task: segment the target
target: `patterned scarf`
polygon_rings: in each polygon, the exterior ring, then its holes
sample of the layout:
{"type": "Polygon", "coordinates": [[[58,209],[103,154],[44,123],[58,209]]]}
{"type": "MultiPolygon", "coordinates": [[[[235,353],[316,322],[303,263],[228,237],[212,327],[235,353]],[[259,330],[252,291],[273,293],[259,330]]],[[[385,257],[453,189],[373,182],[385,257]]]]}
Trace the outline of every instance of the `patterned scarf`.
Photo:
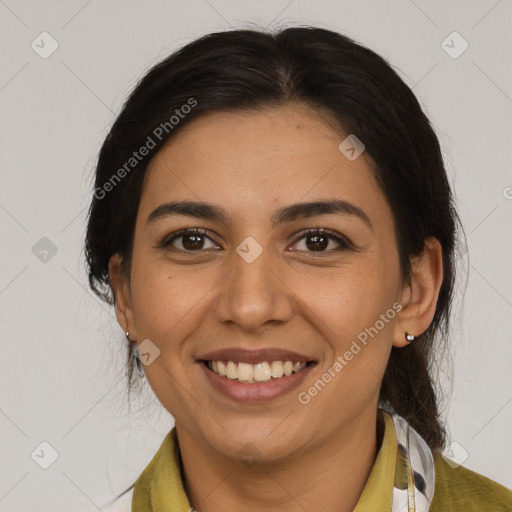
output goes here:
{"type": "Polygon", "coordinates": [[[435,479],[435,471],[433,458],[431,450],[421,436],[401,417],[392,412],[391,416],[393,420],[397,442],[397,454],[393,493],[393,502],[391,512],[428,512],[434,493],[435,479]]]}

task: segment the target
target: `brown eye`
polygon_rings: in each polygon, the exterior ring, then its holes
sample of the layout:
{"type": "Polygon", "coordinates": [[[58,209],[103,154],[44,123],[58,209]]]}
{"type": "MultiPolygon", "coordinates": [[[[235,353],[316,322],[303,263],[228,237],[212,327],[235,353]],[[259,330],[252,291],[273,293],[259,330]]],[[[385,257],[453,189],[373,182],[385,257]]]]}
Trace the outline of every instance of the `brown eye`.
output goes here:
{"type": "Polygon", "coordinates": [[[308,249],[316,251],[318,250],[322,251],[326,249],[329,243],[329,237],[323,234],[319,235],[309,235],[305,238],[307,239],[306,245],[308,249]]]}
{"type": "Polygon", "coordinates": [[[204,249],[210,249],[219,247],[207,235],[205,230],[197,228],[188,228],[179,231],[165,238],[158,246],[158,248],[167,248],[179,250],[186,252],[198,252],[204,249]],[[205,247],[206,241],[212,242],[213,247],[205,247]]]}
{"type": "Polygon", "coordinates": [[[352,244],[342,236],[334,232],[328,230],[316,228],[316,229],[309,230],[302,235],[296,243],[296,244],[301,240],[305,240],[304,249],[297,249],[300,250],[304,250],[307,252],[315,252],[319,253],[330,252],[326,250],[333,240],[338,246],[338,248],[335,247],[328,250],[347,250],[351,248],[352,244]]]}
{"type": "Polygon", "coordinates": [[[187,235],[181,235],[183,247],[187,250],[193,250],[202,249],[204,245],[204,235],[189,234],[187,235]]]}

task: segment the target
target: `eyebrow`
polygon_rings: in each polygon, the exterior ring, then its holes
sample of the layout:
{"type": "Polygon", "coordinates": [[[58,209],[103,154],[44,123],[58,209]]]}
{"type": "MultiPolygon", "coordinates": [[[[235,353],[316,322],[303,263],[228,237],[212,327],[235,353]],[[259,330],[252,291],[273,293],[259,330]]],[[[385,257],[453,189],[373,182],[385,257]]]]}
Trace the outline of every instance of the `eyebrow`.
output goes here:
{"type": "MultiPolygon", "coordinates": [[[[312,217],[327,214],[349,215],[357,217],[361,220],[373,231],[373,227],[367,214],[360,208],[346,201],[337,199],[330,199],[328,200],[319,200],[312,202],[295,203],[278,209],[271,218],[272,227],[299,219],[312,217]]],[[[181,201],[177,202],[167,202],[160,205],[150,213],[145,223],[149,224],[161,219],[176,215],[181,215],[220,222],[229,225],[231,220],[225,210],[221,207],[208,202],[194,201],[181,201]]]]}

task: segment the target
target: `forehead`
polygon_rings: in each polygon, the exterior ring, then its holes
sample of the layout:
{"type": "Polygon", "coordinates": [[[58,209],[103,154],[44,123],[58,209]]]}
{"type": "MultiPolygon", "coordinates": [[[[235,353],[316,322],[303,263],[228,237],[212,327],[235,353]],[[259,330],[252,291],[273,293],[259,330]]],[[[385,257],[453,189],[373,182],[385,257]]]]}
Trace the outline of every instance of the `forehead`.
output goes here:
{"type": "Polygon", "coordinates": [[[237,160],[255,167],[264,162],[270,163],[269,171],[273,169],[272,162],[284,157],[291,161],[299,161],[305,155],[317,157],[336,148],[342,135],[329,125],[330,118],[302,105],[288,105],[275,108],[265,108],[257,111],[213,112],[204,114],[190,122],[162,149],[152,163],[151,167],[166,158],[166,154],[186,156],[189,161],[205,162],[210,154],[232,162],[237,160]]]}
{"type": "Polygon", "coordinates": [[[187,124],[149,163],[140,206],[141,215],[149,215],[151,209],[166,201],[196,200],[219,204],[239,217],[253,216],[257,213],[267,214],[266,210],[291,203],[329,197],[347,200],[367,211],[369,218],[391,214],[370,168],[369,161],[365,153],[351,162],[339,149],[339,145],[347,137],[325,115],[302,105],[289,105],[248,112],[214,112],[203,115],[187,124]]]}

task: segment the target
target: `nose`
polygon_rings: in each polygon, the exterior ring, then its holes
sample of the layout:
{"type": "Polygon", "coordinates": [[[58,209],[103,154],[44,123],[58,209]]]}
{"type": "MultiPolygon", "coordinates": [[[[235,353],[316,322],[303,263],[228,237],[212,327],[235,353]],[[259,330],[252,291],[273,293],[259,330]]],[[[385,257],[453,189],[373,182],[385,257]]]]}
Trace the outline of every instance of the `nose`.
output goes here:
{"type": "Polygon", "coordinates": [[[231,267],[217,289],[217,297],[214,304],[216,316],[219,322],[235,324],[245,331],[255,333],[265,330],[271,325],[284,323],[294,316],[296,300],[294,295],[285,278],[284,273],[279,271],[279,263],[268,250],[264,250],[254,261],[246,260],[235,251],[227,264],[231,267]]]}

